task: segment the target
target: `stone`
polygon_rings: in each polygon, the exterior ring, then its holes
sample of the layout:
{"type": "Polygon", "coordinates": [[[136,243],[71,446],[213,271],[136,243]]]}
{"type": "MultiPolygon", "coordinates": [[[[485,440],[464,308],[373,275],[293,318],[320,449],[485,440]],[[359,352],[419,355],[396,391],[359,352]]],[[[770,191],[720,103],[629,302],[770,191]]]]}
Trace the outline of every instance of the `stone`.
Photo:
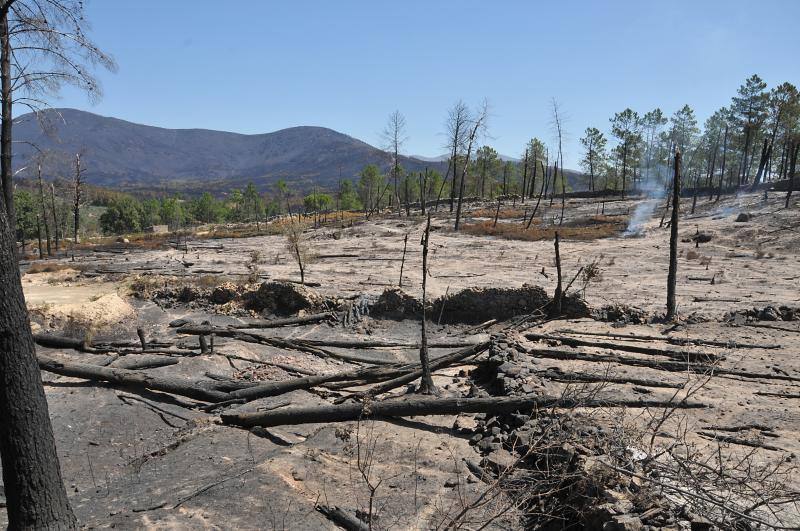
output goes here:
{"type": "Polygon", "coordinates": [[[643,525],[640,519],[634,516],[628,515],[619,515],[621,516],[616,516],[610,521],[604,524],[602,529],[605,531],[640,531],[643,529],[643,525]]]}

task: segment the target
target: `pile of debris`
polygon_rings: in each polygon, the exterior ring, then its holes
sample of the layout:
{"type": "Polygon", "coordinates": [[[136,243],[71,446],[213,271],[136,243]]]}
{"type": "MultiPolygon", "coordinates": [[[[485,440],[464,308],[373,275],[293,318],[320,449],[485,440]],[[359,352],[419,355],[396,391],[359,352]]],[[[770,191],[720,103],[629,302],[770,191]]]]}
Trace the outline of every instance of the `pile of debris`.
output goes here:
{"type": "Polygon", "coordinates": [[[800,320],[800,307],[778,306],[774,306],[770,305],[762,308],[757,307],[732,311],[727,314],[722,318],[724,322],[742,323],[756,321],[796,321],[800,320]]]}

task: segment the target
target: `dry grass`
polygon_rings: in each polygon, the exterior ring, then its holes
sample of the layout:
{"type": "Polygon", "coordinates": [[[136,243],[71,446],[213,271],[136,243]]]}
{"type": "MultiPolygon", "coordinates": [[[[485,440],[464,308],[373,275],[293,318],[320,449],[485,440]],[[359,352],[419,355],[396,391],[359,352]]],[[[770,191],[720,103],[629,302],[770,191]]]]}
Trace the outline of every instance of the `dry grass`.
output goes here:
{"type": "MultiPolygon", "coordinates": [[[[498,219],[518,219],[529,213],[527,210],[516,208],[505,208],[501,207],[498,215],[498,219]]],[[[480,218],[489,218],[493,220],[496,212],[496,208],[482,208],[469,212],[469,217],[480,218]]],[[[534,220],[535,222],[539,220],[534,220]]]]}
{"type": "Polygon", "coordinates": [[[493,236],[505,239],[529,241],[549,240],[554,238],[557,231],[562,239],[583,240],[594,240],[610,237],[621,233],[627,228],[627,218],[623,216],[594,216],[573,221],[560,226],[554,225],[545,227],[533,226],[528,230],[520,223],[503,223],[499,222],[493,227],[493,221],[486,221],[463,226],[463,232],[477,236],[493,236]]]}
{"type": "Polygon", "coordinates": [[[26,274],[51,273],[67,270],[80,270],[82,267],[76,264],[71,264],[56,262],[36,262],[31,264],[25,272],[26,274]]]}

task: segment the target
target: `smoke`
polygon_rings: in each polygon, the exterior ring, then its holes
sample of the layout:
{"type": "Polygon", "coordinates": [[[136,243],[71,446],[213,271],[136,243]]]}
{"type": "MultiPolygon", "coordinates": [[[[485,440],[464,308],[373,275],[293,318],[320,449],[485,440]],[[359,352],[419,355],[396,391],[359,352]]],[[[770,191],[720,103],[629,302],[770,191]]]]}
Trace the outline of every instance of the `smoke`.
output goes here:
{"type": "Polygon", "coordinates": [[[656,172],[661,173],[660,168],[651,172],[646,172],[642,181],[639,185],[639,191],[645,194],[645,199],[638,204],[631,217],[623,237],[630,237],[642,234],[643,230],[643,226],[652,216],[659,205],[666,195],[666,190],[663,183],[655,174],[656,172]]]}

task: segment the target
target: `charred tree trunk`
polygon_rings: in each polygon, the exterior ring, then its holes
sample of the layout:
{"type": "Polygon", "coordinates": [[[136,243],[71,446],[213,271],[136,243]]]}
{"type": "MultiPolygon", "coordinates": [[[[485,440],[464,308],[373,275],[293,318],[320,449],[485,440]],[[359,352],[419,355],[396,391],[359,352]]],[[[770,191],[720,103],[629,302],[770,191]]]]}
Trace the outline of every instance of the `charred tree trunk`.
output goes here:
{"type": "Polygon", "coordinates": [[[524,203],[526,197],[527,185],[528,158],[528,149],[526,149],[524,158],[523,173],[523,178],[521,192],[521,201],[524,203]]]}
{"type": "Polygon", "coordinates": [[[787,195],[786,197],[785,208],[789,207],[790,198],[794,189],[795,176],[798,154],[800,150],[800,142],[790,144],[791,160],[789,166],[788,181],[789,179],[787,195]]]}
{"type": "Polygon", "coordinates": [[[674,161],[674,166],[672,210],[670,232],[670,251],[669,266],[667,284],[667,305],[666,320],[673,320],[676,314],[676,294],[678,239],[678,222],[680,199],[680,184],[681,152],[676,150],[674,161]]]}
{"type": "Polygon", "coordinates": [[[560,316],[562,312],[562,301],[563,297],[562,286],[562,272],[560,256],[560,250],[559,246],[560,240],[559,233],[556,231],[554,240],[555,256],[555,261],[557,272],[557,284],[553,298],[553,306],[551,314],[554,318],[560,316]]]}
{"type": "Polygon", "coordinates": [[[15,238],[15,212],[13,200],[12,151],[12,102],[11,51],[8,18],[8,12],[13,0],[0,3],[0,99],[2,124],[0,126],[0,178],[7,217],[12,233],[15,238]]]}
{"type": "Polygon", "coordinates": [[[55,251],[57,255],[59,248],[59,226],[56,208],[54,183],[51,183],[51,211],[53,219],[54,239],[55,247],[55,251]]]}
{"type": "Polygon", "coordinates": [[[73,529],[77,527],[76,519],[69,504],[63,484],[48,408],[37,361],[15,253],[15,242],[4,208],[0,212],[0,284],[3,288],[3,296],[0,300],[0,373],[4,382],[0,387],[0,453],[7,506],[9,529],[73,529]]]}
{"type": "Polygon", "coordinates": [[[430,216],[428,216],[425,231],[423,235],[422,244],[423,248],[422,255],[422,310],[421,333],[420,362],[422,373],[421,380],[418,392],[422,394],[438,394],[436,387],[432,379],[427,341],[426,318],[426,296],[427,260],[429,243],[430,227],[430,216]]]}

